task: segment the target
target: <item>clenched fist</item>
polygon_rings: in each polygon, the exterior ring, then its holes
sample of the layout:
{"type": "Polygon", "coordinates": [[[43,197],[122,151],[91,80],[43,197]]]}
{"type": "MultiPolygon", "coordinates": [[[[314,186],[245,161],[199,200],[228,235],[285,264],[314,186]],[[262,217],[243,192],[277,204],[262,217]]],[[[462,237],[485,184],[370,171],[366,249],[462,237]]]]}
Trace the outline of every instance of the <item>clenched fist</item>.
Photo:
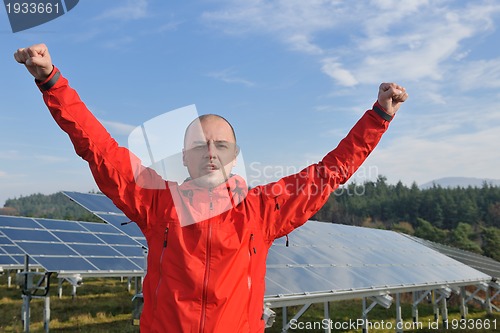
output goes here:
{"type": "Polygon", "coordinates": [[[53,65],[51,59],[47,46],[44,44],[38,44],[25,48],[20,48],[14,53],[14,57],[17,62],[25,65],[27,69],[37,80],[42,81],[46,80],[51,73],[53,69],[53,65]]]}
{"type": "Polygon", "coordinates": [[[389,115],[394,116],[398,110],[400,106],[408,97],[408,95],[404,87],[401,86],[394,83],[382,83],[379,88],[378,98],[378,102],[385,110],[389,115]]]}

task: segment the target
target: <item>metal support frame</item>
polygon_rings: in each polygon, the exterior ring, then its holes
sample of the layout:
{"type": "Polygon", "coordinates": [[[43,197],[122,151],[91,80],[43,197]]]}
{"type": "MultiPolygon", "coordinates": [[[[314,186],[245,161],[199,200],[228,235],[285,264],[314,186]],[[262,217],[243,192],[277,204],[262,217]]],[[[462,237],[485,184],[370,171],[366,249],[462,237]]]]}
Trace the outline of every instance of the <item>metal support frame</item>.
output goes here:
{"type": "Polygon", "coordinates": [[[285,328],[288,323],[288,316],[287,307],[285,306],[283,307],[282,308],[282,332],[284,328],[284,326],[285,328]]]}
{"type": "Polygon", "coordinates": [[[65,279],[58,278],[58,296],[61,300],[62,296],[62,284],[64,280],[65,279]]]}
{"type": "Polygon", "coordinates": [[[403,331],[403,322],[402,317],[400,297],[400,293],[397,293],[396,296],[396,332],[398,333],[402,333],[403,331]]]}
{"type": "Polygon", "coordinates": [[[493,309],[498,312],[500,309],[491,302],[500,294],[500,285],[497,280],[492,280],[489,285],[492,290],[493,293],[494,291],[494,294],[489,297],[489,309],[487,309],[487,310],[491,311],[487,313],[492,313],[493,309]]]}
{"type": "Polygon", "coordinates": [[[33,272],[29,270],[29,256],[25,254],[25,270],[17,274],[17,280],[22,290],[22,296],[23,302],[21,311],[22,311],[21,315],[24,332],[29,332],[30,326],[30,303],[33,298],[43,298],[44,302],[43,319],[45,332],[49,332],[50,314],[50,297],[49,293],[50,289],[50,282],[51,272],[40,273],[38,272],[33,272]],[[37,282],[34,281],[36,277],[40,277],[37,282]],[[41,292],[41,295],[38,295],[37,292],[41,292]]]}
{"type": "Polygon", "coordinates": [[[24,295],[23,293],[22,297],[23,303],[22,301],[21,315],[21,319],[23,327],[23,332],[29,332],[29,326],[31,314],[30,313],[30,305],[31,297],[28,295],[24,295]]]}
{"type": "Polygon", "coordinates": [[[490,295],[489,289],[486,293],[485,303],[484,307],[485,307],[488,314],[492,314],[492,305],[490,295]]]}
{"type": "Polygon", "coordinates": [[[76,298],[77,292],[77,287],[78,287],[83,283],[83,279],[81,275],[82,274],[74,274],[72,275],[58,278],[58,297],[62,299],[62,286],[64,282],[65,281],[69,282],[72,286],[72,291],[71,295],[73,299],[76,298]]]}
{"type": "Polygon", "coordinates": [[[369,312],[370,311],[378,304],[383,307],[387,309],[392,305],[392,301],[393,299],[388,293],[378,295],[369,297],[374,301],[367,308],[366,304],[367,306],[367,298],[365,297],[362,298],[363,311],[362,314],[363,326],[362,331],[363,333],[367,333],[368,331],[368,321],[367,316],[369,312]]]}
{"type": "MultiPolygon", "coordinates": [[[[324,319],[328,320],[329,324],[330,322],[329,306],[329,302],[324,302],[324,319]]],[[[327,327],[325,329],[325,333],[331,333],[331,325],[327,325],[327,327]]]]}
{"type": "Polygon", "coordinates": [[[488,311],[490,311],[490,312],[487,313],[491,313],[491,307],[492,307],[491,301],[491,297],[489,297],[489,291],[490,287],[487,283],[481,282],[477,284],[476,285],[476,289],[473,293],[468,293],[468,296],[464,303],[467,303],[472,300],[476,301],[484,307],[488,311]],[[480,298],[480,297],[476,295],[480,292],[478,291],[484,291],[486,295],[485,299],[480,298]]]}
{"type": "Polygon", "coordinates": [[[6,271],[7,277],[7,285],[9,289],[11,287],[12,279],[11,272],[8,268],[6,271]]]}
{"type": "Polygon", "coordinates": [[[433,290],[431,292],[431,300],[433,305],[434,321],[438,321],[440,316],[440,312],[437,301],[436,300],[436,292],[437,291],[433,290]]]}
{"type": "Polygon", "coordinates": [[[136,294],[138,292],[140,287],[140,282],[138,281],[140,281],[139,277],[135,276],[137,277],[134,277],[134,286],[136,294]]]}
{"type": "Polygon", "coordinates": [[[451,294],[451,289],[446,287],[441,289],[434,290],[433,289],[431,293],[434,312],[434,319],[436,323],[439,319],[439,314],[441,310],[441,314],[443,325],[446,325],[448,318],[447,299],[451,294]],[[441,307],[438,305],[441,304],[441,307]]]}
{"type": "Polygon", "coordinates": [[[466,294],[465,287],[460,287],[460,307],[461,319],[466,319],[468,314],[468,309],[466,305],[465,298],[466,294]]]}
{"type": "Polygon", "coordinates": [[[412,314],[414,323],[418,322],[418,304],[420,303],[427,297],[432,293],[432,290],[426,290],[428,291],[423,291],[419,298],[417,292],[413,292],[413,293],[412,314]]]}
{"type": "Polygon", "coordinates": [[[448,313],[447,302],[447,298],[443,295],[442,294],[441,301],[442,319],[443,327],[446,327],[448,320],[448,313]]]}
{"type": "Polygon", "coordinates": [[[417,304],[418,295],[416,291],[414,292],[412,292],[412,317],[413,323],[416,323],[418,320],[418,314],[419,316],[418,309],[418,302],[417,304]]]}
{"type": "Polygon", "coordinates": [[[490,286],[494,291],[496,288],[496,292],[491,296],[491,300],[492,300],[499,295],[500,295],[500,284],[497,283],[499,282],[495,280],[490,282],[490,286]]]}
{"type": "Polygon", "coordinates": [[[490,300],[492,300],[497,297],[500,293],[500,289],[496,291],[495,294],[493,294],[490,298],[490,300]]]}
{"type": "MultiPolygon", "coordinates": [[[[283,326],[282,331],[284,333],[288,332],[289,327],[290,328],[292,320],[293,321],[294,321],[298,320],[313,303],[306,303],[308,304],[304,304],[304,305],[298,312],[287,324],[283,326]]],[[[286,306],[284,309],[284,314],[286,311],[286,306]]]]}
{"type": "Polygon", "coordinates": [[[140,324],[140,319],[142,312],[144,302],[143,295],[144,294],[136,292],[137,293],[133,296],[132,301],[133,306],[132,317],[132,325],[137,326],[141,325],[140,324]]]}

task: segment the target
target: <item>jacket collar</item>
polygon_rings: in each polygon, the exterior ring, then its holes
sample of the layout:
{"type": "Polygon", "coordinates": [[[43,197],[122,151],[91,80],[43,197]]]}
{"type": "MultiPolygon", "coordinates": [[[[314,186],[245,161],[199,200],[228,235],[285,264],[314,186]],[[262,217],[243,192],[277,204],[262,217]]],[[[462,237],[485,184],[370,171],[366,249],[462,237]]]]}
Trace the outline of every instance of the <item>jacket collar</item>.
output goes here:
{"type": "Polygon", "coordinates": [[[248,193],[248,189],[245,180],[240,176],[236,175],[232,175],[227,181],[213,188],[206,188],[198,186],[194,181],[188,180],[178,186],[172,193],[174,203],[181,226],[185,226],[195,224],[202,226],[205,224],[197,224],[220,215],[235,208],[243,201],[248,193]]]}
{"type": "Polygon", "coordinates": [[[206,192],[208,191],[215,195],[219,193],[227,193],[227,191],[231,191],[232,193],[240,195],[244,197],[248,192],[248,188],[245,180],[239,175],[231,174],[227,181],[213,188],[209,188],[198,186],[190,177],[185,180],[179,187],[180,191],[184,194],[184,192],[187,193],[190,191],[195,192],[206,192]]]}

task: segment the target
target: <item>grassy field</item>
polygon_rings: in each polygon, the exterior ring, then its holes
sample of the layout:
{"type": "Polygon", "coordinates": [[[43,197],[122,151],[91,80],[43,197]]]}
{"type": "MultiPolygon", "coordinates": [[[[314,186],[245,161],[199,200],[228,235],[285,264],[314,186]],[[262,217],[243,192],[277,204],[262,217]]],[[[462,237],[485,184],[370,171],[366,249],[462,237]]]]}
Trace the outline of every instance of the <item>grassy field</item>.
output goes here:
{"type": "MultiPolygon", "coordinates": [[[[107,332],[114,333],[139,332],[138,326],[132,326],[132,300],[133,292],[128,292],[126,280],[122,281],[118,278],[98,279],[84,279],[83,285],[78,288],[76,298],[71,298],[71,286],[65,282],[63,286],[63,296],[60,300],[57,294],[57,280],[52,284],[50,332],[83,332],[94,333],[107,332]]],[[[419,308],[419,314],[422,325],[412,330],[405,330],[405,332],[452,332],[456,333],[475,332],[500,332],[500,313],[488,315],[480,309],[473,307],[469,307],[469,318],[476,320],[472,329],[451,328],[451,321],[460,319],[460,315],[457,306],[449,306],[450,326],[448,330],[441,328],[429,327],[430,323],[434,323],[434,319],[431,306],[423,304],[419,308]],[[477,324],[484,324],[490,322],[490,329],[477,329],[477,324]]],[[[22,332],[21,313],[21,291],[16,287],[7,288],[7,279],[5,275],[0,275],[0,332],[22,332]]],[[[348,323],[360,317],[362,305],[360,300],[353,300],[330,303],[330,313],[333,323],[348,323]]],[[[323,315],[323,305],[312,306],[300,319],[301,324],[297,324],[297,329],[288,332],[324,332],[323,327],[314,330],[312,325],[320,325],[323,315]]],[[[377,306],[369,313],[369,321],[376,327],[382,327],[382,320],[385,328],[392,324],[393,329],[372,329],[370,332],[394,332],[395,324],[394,320],[395,312],[394,306],[387,310],[377,306]]],[[[43,301],[35,298],[31,303],[31,319],[30,332],[43,332],[43,301]]],[[[402,312],[405,325],[411,325],[411,306],[405,303],[402,308],[402,312]]],[[[276,308],[277,315],[276,324],[265,333],[274,333],[281,332],[281,310],[276,308]]],[[[288,309],[288,318],[292,318],[300,307],[294,307],[288,309]]],[[[333,332],[359,332],[359,330],[345,329],[337,329],[333,326],[333,332]]]]}

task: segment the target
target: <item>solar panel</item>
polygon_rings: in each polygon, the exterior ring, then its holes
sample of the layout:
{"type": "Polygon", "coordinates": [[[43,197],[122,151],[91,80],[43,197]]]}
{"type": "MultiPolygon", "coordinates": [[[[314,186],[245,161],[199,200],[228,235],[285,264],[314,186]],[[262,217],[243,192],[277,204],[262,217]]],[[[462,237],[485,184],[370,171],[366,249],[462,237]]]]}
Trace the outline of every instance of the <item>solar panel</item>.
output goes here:
{"type": "Polygon", "coordinates": [[[289,236],[290,246],[286,247],[282,240],[275,241],[269,252],[267,263],[266,286],[266,300],[275,300],[309,294],[339,293],[346,292],[352,293],[379,290],[425,289],[433,286],[464,285],[491,280],[490,276],[410,239],[396,232],[312,221],[309,221],[302,227],[293,231],[289,236]]]}
{"type": "Polygon", "coordinates": [[[111,225],[138,241],[144,246],[147,246],[146,240],[139,227],[127,217],[126,217],[122,211],[117,208],[109,198],[101,194],[83,193],[66,191],[62,192],[73,201],[80,205],[111,225]]]}
{"type": "Polygon", "coordinates": [[[445,245],[422,239],[417,237],[406,235],[408,237],[418,242],[439,252],[467,265],[476,269],[497,279],[500,279],[500,263],[494,259],[478,254],[445,245]]]}
{"type": "Polygon", "coordinates": [[[98,223],[56,220],[6,216],[0,216],[0,231],[5,238],[6,245],[2,246],[3,251],[9,246],[19,248],[22,252],[22,257],[27,254],[47,271],[56,272],[60,275],[69,274],[78,274],[90,276],[103,275],[107,276],[116,275],[142,275],[144,267],[144,256],[141,244],[110,225],[98,223]],[[8,241],[12,245],[7,245],[8,241]]]}
{"type": "Polygon", "coordinates": [[[64,191],[63,193],[71,199],[85,208],[92,212],[99,213],[108,213],[123,214],[123,212],[117,208],[109,198],[104,195],[98,194],[83,193],[77,192],[64,191]]]}
{"type": "Polygon", "coordinates": [[[25,253],[14,243],[10,240],[0,231],[0,271],[8,269],[22,269],[24,266],[24,257],[25,253]]]}

